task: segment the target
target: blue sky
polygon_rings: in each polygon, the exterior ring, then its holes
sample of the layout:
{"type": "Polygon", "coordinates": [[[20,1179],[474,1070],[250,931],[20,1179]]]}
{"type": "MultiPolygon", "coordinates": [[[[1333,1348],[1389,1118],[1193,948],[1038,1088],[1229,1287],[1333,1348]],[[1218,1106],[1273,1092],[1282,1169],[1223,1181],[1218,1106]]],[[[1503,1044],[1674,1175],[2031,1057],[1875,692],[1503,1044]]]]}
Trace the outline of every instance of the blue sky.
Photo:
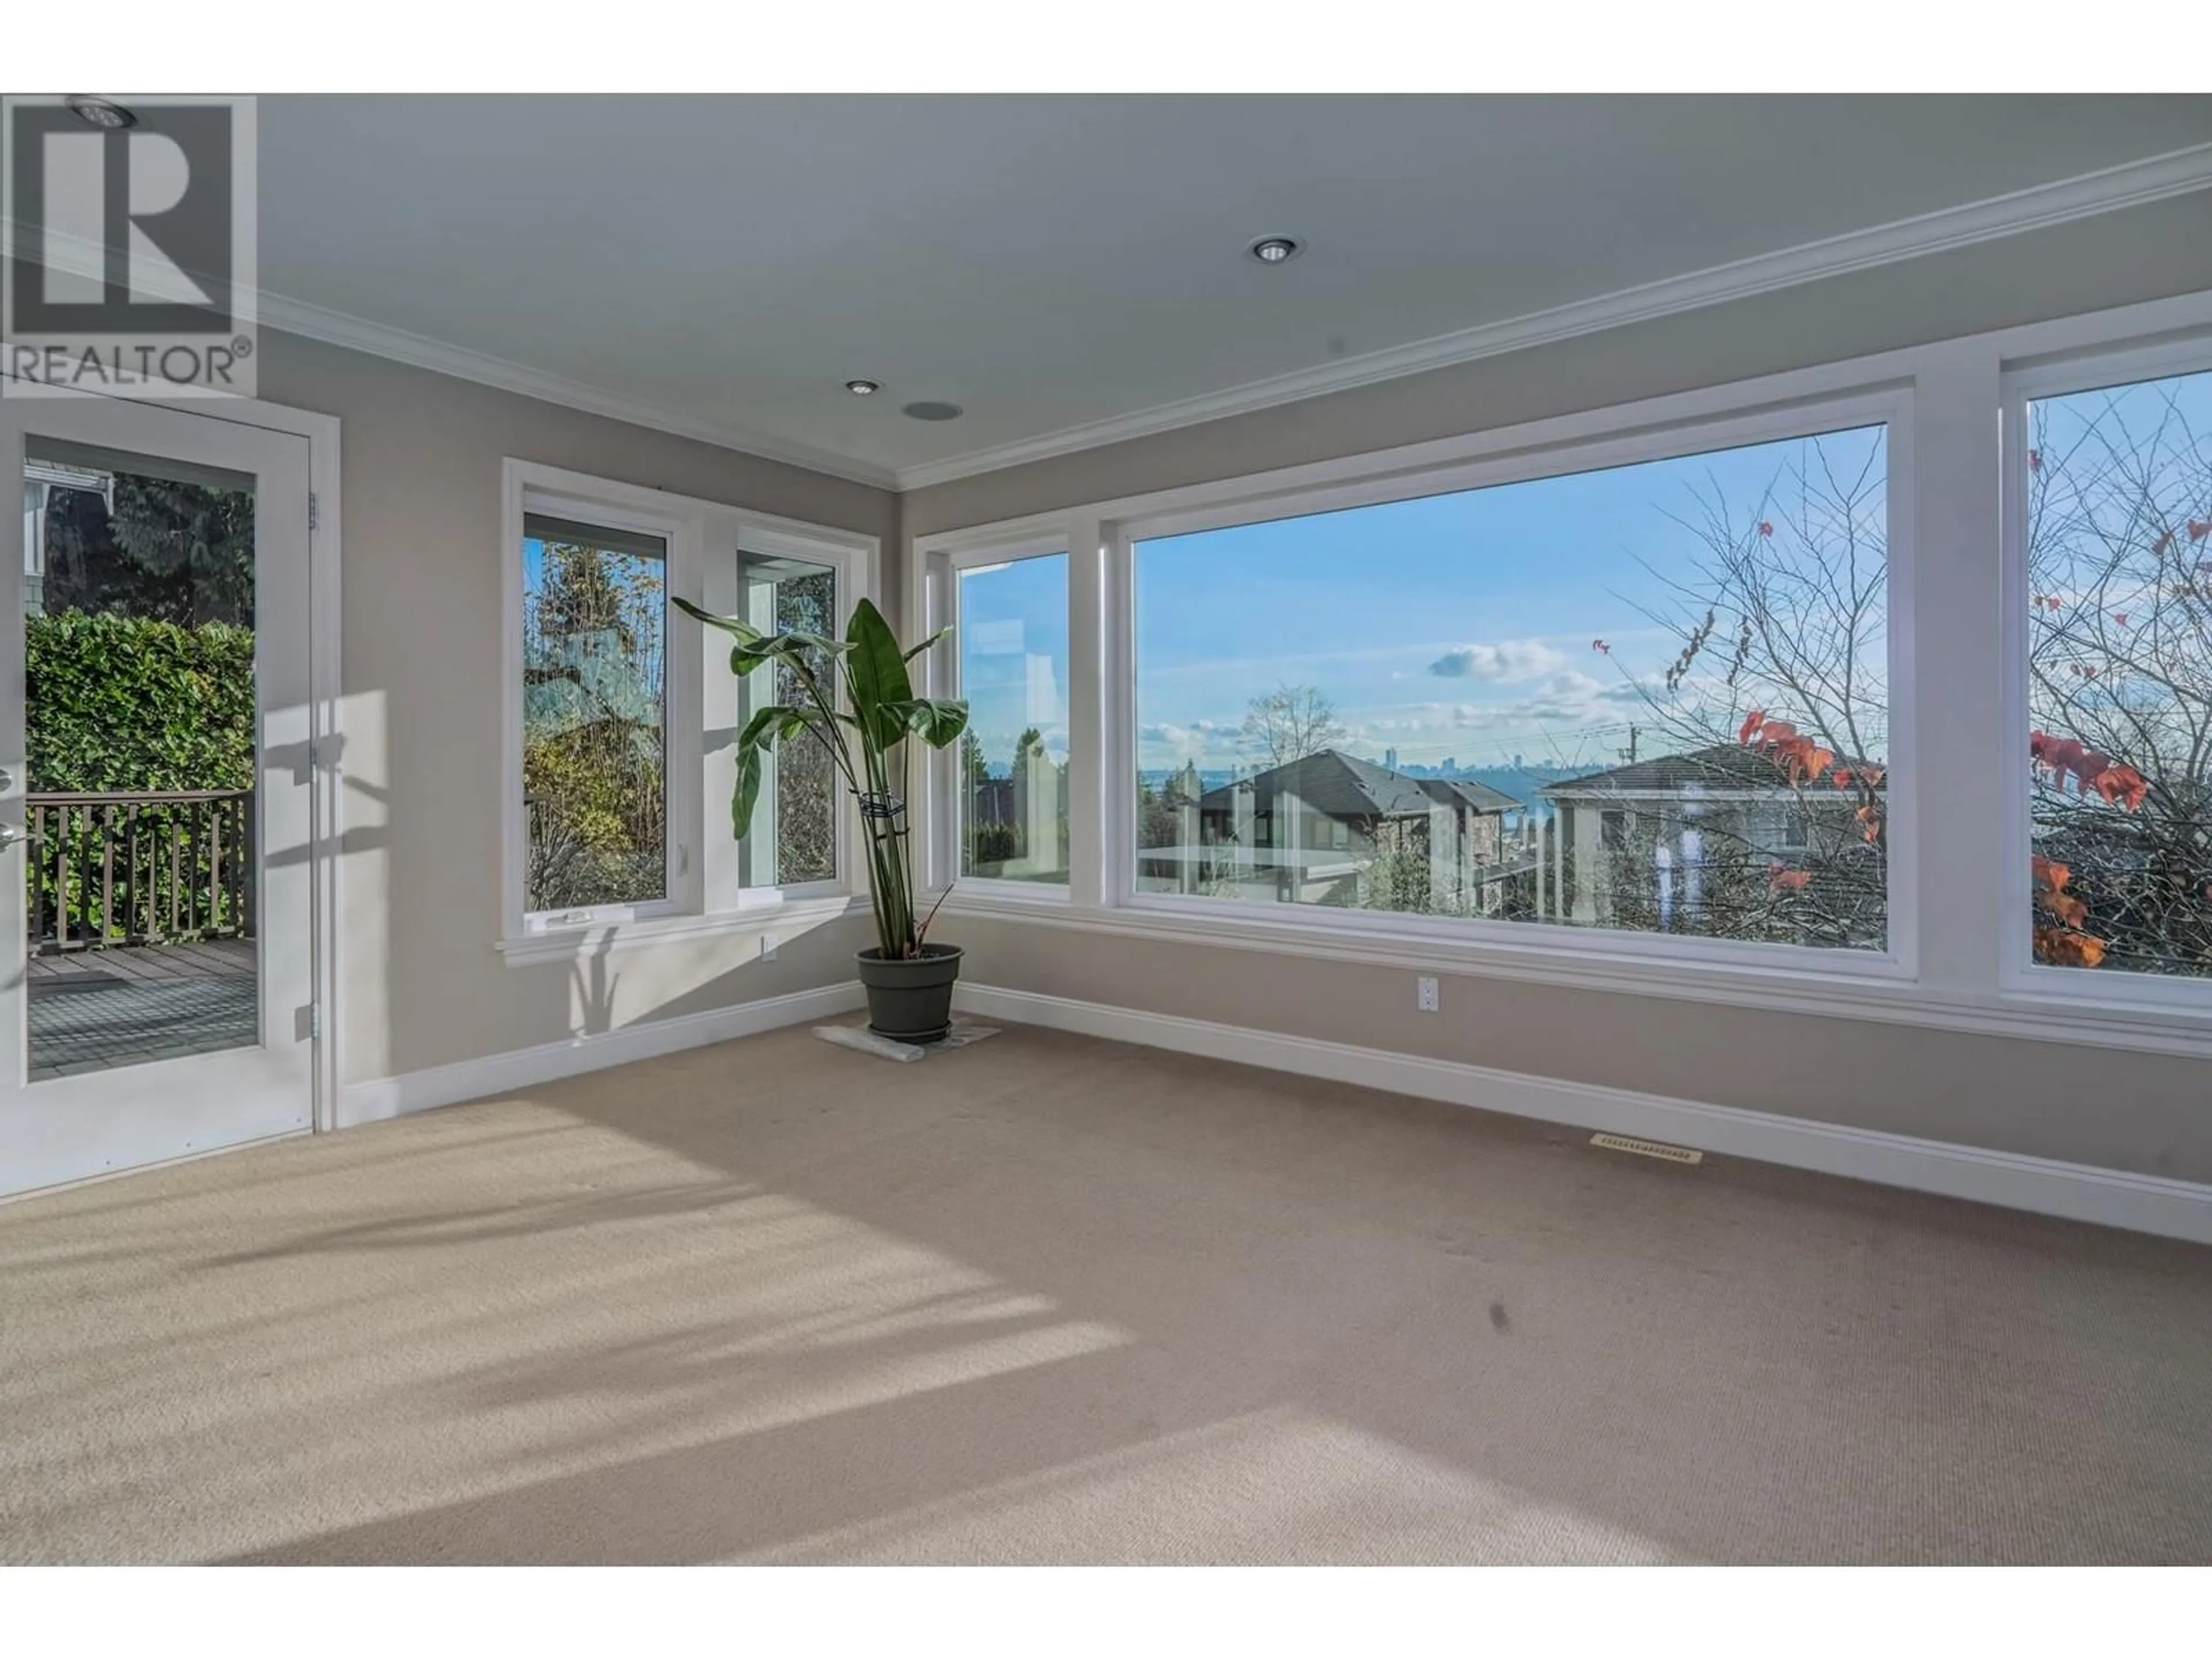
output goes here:
{"type": "Polygon", "coordinates": [[[971,702],[970,728],[983,744],[987,762],[998,771],[1007,769],[1020,732],[1034,725],[1044,738],[1049,753],[1064,762],[1066,750],[1066,557],[1063,555],[1024,560],[964,573],[961,581],[958,641],[963,693],[971,702]]]}
{"type": "MultiPolygon", "coordinates": [[[[1881,431],[1870,429],[1152,541],[1136,550],[1139,765],[1152,769],[1193,760],[1206,769],[1249,763],[1236,738],[1249,700],[1283,684],[1316,685],[1334,702],[1355,752],[1377,759],[1395,747],[1401,763],[1483,764],[1523,756],[1568,764],[1610,764],[1632,720],[1646,718],[1636,681],[1656,682],[1680,645],[1638,607],[1666,601],[1658,572],[1686,575],[1704,544],[1674,517],[1701,520],[1700,497],[1721,503],[1741,535],[1765,517],[1788,534],[1789,510],[1769,492],[1824,450],[1831,465],[1856,476],[1871,456],[1879,481],[1881,431]]],[[[969,572],[962,579],[962,681],[988,760],[1003,769],[1023,726],[1038,726],[1054,754],[1066,753],[1066,560],[1054,556],[969,572]]]]}
{"type": "MultiPolygon", "coordinates": [[[[1702,519],[1698,496],[1721,502],[1741,535],[1765,518],[1789,534],[1787,505],[1768,499],[1777,480],[1813,458],[1813,441],[1791,441],[1150,542],[1137,550],[1139,764],[1151,769],[1194,758],[1203,769],[1238,761],[1235,733],[1249,698],[1284,683],[1316,685],[1334,702],[1354,751],[1376,759],[1395,747],[1401,762],[1494,763],[1521,755],[1572,765],[1611,763],[1632,720],[1647,719],[1636,680],[1656,680],[1680,649],[1680,637],[1653,623],[1639,606],[1667,600],[1658,572],[1687,575],[1704,544],[1674,517],[1702,519]]],[[[1881,443],[1879,428],[1821,439],[1831,465],[1856,474],[1881,443]]]]}

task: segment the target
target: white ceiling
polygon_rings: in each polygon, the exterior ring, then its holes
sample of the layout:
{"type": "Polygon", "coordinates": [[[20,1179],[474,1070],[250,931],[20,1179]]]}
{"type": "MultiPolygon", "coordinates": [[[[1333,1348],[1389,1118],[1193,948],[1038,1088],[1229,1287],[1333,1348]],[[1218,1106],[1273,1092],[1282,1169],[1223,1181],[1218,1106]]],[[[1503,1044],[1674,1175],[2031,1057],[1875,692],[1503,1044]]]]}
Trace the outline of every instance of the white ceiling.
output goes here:
{"type": "Polygon", "coordinates": [[[2212,142],[2212,98],[266,98],[261,102],[261,276],[269,294],[491,357],[693,429],[750,436],[759,447],[871,476],[945,472],[942,463],[1385,350],[2212,142]],[[1307,240],[1304,258],[1271,270],[1243,257],[1251,239],[1279,231],[1307,240]],[[902,418],[901,404],[951,399],[968,414],[945,425],[902,418]],[[884,394],[861,401],[841,387],[855,374],[882,380],[884,394]]]}

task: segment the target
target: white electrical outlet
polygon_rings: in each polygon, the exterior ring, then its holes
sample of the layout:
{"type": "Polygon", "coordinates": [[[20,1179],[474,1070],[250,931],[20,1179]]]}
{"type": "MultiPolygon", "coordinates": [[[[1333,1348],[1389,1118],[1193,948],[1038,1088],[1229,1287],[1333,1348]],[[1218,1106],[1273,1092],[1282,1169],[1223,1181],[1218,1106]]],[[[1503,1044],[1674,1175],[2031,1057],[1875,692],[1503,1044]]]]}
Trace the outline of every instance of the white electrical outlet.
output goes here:
{"type": "Polygon", "coordinates": [[[775,936],[771,933],[764,933],[762,937],[761,957],[763,960],[773,960],[776,958],[777,951],[777,944],[775,936]]]}
{"type": "Polygon", "coordinates": [[[1433,976],[1419,976],[1417,982],[1417,1007],[1419,1012],[1434,1012],[1440,1009],[1438,980],[1433,976]]]}

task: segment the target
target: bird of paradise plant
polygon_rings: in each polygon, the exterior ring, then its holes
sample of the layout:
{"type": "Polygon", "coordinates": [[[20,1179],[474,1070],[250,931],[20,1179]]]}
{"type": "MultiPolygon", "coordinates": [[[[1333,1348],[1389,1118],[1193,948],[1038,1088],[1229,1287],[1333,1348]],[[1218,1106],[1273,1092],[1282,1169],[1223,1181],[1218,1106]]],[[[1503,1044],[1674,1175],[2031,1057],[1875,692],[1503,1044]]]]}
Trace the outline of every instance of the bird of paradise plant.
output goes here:
{"type": "Polygon", "coordinates": [[[872,908],[881,955],[885,961],[921,957],[930,920],[916,915],[907,803],[910,782],[905,740],[911,736],[936,750],[957,741],[969,722],[967,702],[915,696],[908,665],[951,631],[948,627],[904,650],[877,608],[864,597],[854,609],[843,639],[795,629],[770,634],[738,617],[716,616],[678,597],[674,602],[692,618],[734,637],[729,666],[740,678],[774,665],[799,690],[799,702],[772,702],[755,709],[738,738],[736,781],[732,804],[733,835],[741,842],[751,832],[766,760],[784,740],[805,737],[820,742],[857,803],[865,829],[872,908]]]}

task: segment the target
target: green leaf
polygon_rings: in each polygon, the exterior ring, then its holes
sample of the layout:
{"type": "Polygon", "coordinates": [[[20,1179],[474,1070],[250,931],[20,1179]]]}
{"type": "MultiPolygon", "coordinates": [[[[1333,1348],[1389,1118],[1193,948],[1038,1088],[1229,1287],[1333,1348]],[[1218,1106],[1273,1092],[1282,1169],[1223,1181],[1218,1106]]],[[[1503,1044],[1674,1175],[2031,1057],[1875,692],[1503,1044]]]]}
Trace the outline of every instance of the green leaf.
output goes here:
{"type": "Polygon", "coordinates": [[[911,698],[902,703],[886,705],[885,714],[896,715],[904,729],[920,736],[931,748],[943,748],[958,738],[967,725],[969,707],[965,700],[911,698]]]}
{"type": "Polygon", "coordinates": [[[738,743],[740,751],[750,748],[770,749],[777,738],[805,724],[805,712],[791,705],[776,703],[766,705],[756,710],[741,733],[738,743]]]}
{"type": "Polygon", "coordinates": [[[903,657],[904,661],[910,663],[953,632],[953,626],[949,624],[942,628],[905,652],[903,657]]]}
{"type": "Polygon", "coordinates": [[[834,656],[849,649],[846,644],[817,634],[793,630],[772,635],[758,635],[733,647],[731,658],[732,672],[743,675],[773,661],[785,665],[796,672],[811,674],[815,665],[811,659],[818,653],[834,656]]]}
{"type": "Polygon", "coordinates": [[[907,730],[905,717],[894,708],[914,702],[904,656],[890,627],[871,600],[862,598],[854,607],[847,629],[848,668],[854,713],[861,721],[863,731],[878,749],[887,749],[900,741],[907,730]]]}
{"type": "Polygon", "coordinates": [[[762,637],[762,630],[739,617],[717,616],[679,596],[671,595],[671,601],[684,613],[707,625],[731,634],[746,642],[762,637]]]}
{"type": "Polygon", "coordinates": [[[754,810],[759,796],[763,775],[763,750],[759,745],[740,747],[737,758],[737,775],[732,805],[733,838],[743,842],[750,833],[754,810]]]}

